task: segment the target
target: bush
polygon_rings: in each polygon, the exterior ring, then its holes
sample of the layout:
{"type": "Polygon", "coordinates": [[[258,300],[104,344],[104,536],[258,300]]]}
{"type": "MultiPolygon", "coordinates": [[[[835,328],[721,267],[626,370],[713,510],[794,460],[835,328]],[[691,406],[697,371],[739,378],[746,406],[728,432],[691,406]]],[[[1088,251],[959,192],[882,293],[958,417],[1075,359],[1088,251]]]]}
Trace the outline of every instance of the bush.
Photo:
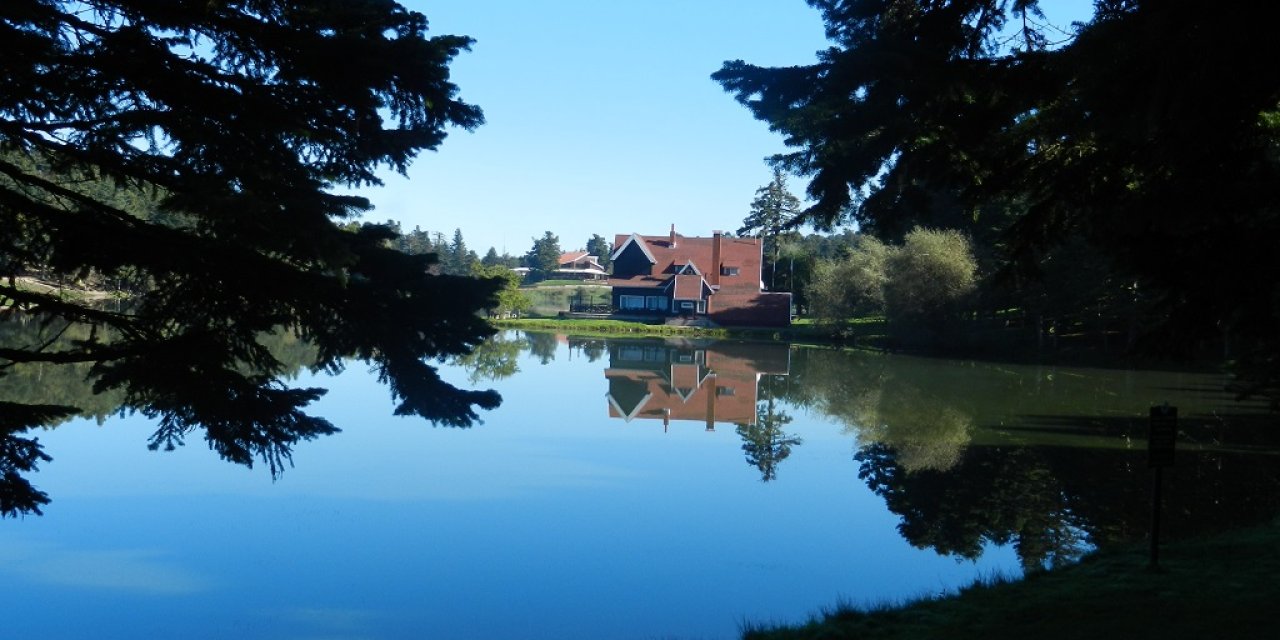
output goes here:
{"type": "Polygon", "coordinates": [[[955,230],[933,230],[916,227],[905,237],[903,246],[889,254],[886,261],[887,275],[884,286],[884,302],[886,314],[890,321],[930,325],[935,327],[946,320],[954,317],[976,285],[977,266],[968,238],[955,230]]]}

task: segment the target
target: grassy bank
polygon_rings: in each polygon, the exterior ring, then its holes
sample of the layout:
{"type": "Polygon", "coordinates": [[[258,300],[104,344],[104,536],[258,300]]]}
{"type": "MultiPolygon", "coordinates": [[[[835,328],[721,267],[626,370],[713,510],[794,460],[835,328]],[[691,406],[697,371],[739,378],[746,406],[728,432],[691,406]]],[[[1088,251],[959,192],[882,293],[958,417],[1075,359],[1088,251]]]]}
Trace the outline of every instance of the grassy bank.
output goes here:
{"type": "Polygon", "coordinates": [[[785,328],[721,327],[712,328],[675,326],[637,322],[601,319],[551,318],[493,319],[493,324],[501,328],[546,331],[585,336],[676,336],[762,340],[785,340],[797,343],[829,343],[831,339],[830,333],[804,321],[785,328]]]}
{"type": "Polygon", "coordinates": [[[1177,542],[1161,547],[1160,571],[1149,571],[1146,546],[1093,555],[1075,566],[1036,575],[1021,581],[975,585],[952,597],[919,601],[895,607],[863,608],[844,607],[800,627],[753,626],[743,633],[747,640],[795,640],[944,638],[989,640],[1129,638],[1155,639],[1250,638],[1276,637],[1274,609],[1280,599],[1280,522],[1269,526],[1229,533],[1213,538],[1177,542]]]}
{"type": "Polygon", "coordinates": [[[613,320],[538,318],[493,320],[492,323],[500,328],[542,331],[553,331],[567,334],[589,336],[680,336],[722,338],[732,337],[730,330],[719,328],[685,327],[613,320]]]}

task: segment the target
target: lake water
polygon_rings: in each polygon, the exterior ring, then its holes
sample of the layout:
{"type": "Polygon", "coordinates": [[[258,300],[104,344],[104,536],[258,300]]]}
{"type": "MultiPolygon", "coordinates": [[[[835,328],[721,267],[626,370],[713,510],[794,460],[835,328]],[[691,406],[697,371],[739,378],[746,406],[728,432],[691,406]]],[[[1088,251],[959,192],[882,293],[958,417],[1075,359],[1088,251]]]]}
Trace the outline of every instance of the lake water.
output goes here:
{"type": "Polygon", "coordinates": [[[293,464],[276,480],[260,465],[252,469],[223,462],[196,437],[172,453],[146,450],[154,425],[138,415],[70,422],[37,435],[52,460],[28,478],[53,499],[42,515],[0,522],[0,605],[6,638],[732,638],[749,622],[798,622],[838,602],[871,603],[948,592],[982,577],[1015,576],[1069,562],[1087,549],[1143,539],[1150,510],[1145,448],[1146,413],[1152,404],[1176,404],[1182,417],[1177,466],[1167,472],[1166,536],[1183,536],[1267,520],[1280,511],[1280,472],[1274,416],[1258,403],[1233,403],[1218,375],[1019,366],[904,357],[791,346],[700,341],[604,340],[509,332],[468,362],[446,365],[443,375],[455,384],[497,389],[504,403],[471,429],[436,428],[420,420],[393,417],[388,391],[357,366],[334,378],[296,380],[332,390],[312,408],[344,430],[294,447],[293,464]]]}

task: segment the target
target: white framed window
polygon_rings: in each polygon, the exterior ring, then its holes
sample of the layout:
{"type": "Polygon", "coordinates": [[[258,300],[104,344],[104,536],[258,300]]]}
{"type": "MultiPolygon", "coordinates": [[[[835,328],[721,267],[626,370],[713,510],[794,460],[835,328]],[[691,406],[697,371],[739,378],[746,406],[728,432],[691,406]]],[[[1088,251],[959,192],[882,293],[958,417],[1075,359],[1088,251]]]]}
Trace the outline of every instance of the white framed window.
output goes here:
{"type": "Polygon", "coordinates": [[[646,308],[652,310],[661,310],[665,309],[666,303],[666,298],[659,296],[648,296],[646,299],[646,308]]]}
{"type": "Polygon", "coordinates": [[[740,268],[736,266],[722,266],[720,271],[722,276],[737,276],[740,272],[740,268]]]}

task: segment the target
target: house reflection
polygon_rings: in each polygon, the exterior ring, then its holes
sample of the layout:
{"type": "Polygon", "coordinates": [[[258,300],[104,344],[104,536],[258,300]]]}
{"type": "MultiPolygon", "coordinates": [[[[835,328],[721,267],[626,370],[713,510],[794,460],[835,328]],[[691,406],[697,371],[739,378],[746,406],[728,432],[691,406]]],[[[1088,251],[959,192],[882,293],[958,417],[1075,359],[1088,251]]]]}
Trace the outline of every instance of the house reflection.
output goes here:
{"type": "Polygon", "coordinates": [[[753,425],[757,422],[760,378],[765,375],[785,375],[789,374],[790,352],[788,345],[735,343],[678,340],[656,341],[612,342],[608,344],[609,367],[604,371],[608,384],[607,404],[610,417],[626,421],[641,420],[661,421],[665,432],[673,421],[689,421],[702,423],[708,431],[714,430],[716,423],[743,425],[753,425]]]}

